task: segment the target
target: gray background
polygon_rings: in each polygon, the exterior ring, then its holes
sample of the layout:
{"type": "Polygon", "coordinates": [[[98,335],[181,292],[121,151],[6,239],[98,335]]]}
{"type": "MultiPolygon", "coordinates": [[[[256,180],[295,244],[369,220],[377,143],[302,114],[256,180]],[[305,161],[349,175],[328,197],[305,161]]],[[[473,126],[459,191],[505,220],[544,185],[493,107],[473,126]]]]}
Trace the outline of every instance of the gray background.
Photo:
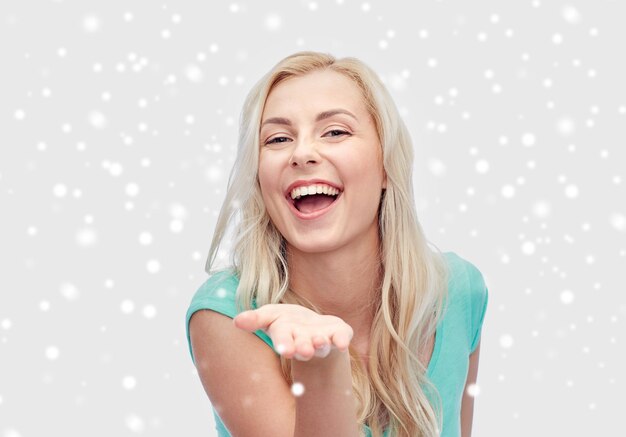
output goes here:
{"type": "Polygon", "coordinates": [[[626,303],[623,275],[626,259],[626,100],[623,57],[625,4],[621,1],[428,1],[416,2],[350,1],[178,2],[132,1],[1,1],[0,17],[0,437],[37,436],[214,435],[211,410],[187,351],[183,319],[192,294],[206,278],[204,263],[235,150],[239,112],[245,95],[256,80],[284,56],[304,48],[360,58],[374,68],[387,84],[410,129],[416,148],[415,177],[417,206],[426,234],[440,249],[455,251],[482,270],[490,290],[490,306],[484,323],[473,435],[492,436],[625,435],[623,422],[626,303]]]}

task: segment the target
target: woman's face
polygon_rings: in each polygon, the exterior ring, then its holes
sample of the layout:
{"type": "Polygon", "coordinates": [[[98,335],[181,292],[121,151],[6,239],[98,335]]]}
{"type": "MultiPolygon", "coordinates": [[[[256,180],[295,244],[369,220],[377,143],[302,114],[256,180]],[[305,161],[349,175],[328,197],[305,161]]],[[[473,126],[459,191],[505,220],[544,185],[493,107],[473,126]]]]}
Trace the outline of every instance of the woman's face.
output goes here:
{"type": "Polygon", "coordinates": [[[382,163],[381,147],[373,120],[366,109],[360,89],[347,76],[331,71],[317,71],[303,76],[290,78],[278,84],[268,96],[261,119],[260,138],[259,179],[263,199],[272,222],[284,237],[290,249],[308,253],[332,252],[343,248],[369,250],[378,240],[378,211],[382,190],[386,183],[382,163]]]}

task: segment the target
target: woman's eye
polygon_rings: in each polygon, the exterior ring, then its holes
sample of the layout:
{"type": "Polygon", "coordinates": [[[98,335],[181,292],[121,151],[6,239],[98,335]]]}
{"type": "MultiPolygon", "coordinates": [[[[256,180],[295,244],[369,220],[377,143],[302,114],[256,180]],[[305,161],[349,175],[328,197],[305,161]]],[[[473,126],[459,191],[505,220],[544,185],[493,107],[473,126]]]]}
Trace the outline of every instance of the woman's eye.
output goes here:
{"type": "Polygon", "coordinates": [[[288,138],[286,137],[276,137],[266,142],[266,144],[278,143],[282,143],[286,141],[282,141],[283,140],[288,140],[288,138]],[[276,140],[282,140],[281,141],[278,141],[276,140]]]}
{"type": "Polygon", "coordinates": [[[336,135],[330,135],[333,137],[342,136],[340,135],[345,135],[350,134],[347,132],[342,130],[334,129],[336,130],[331,130],[327,132],[327,134],[334,133],[336,133],[336,135]]]}

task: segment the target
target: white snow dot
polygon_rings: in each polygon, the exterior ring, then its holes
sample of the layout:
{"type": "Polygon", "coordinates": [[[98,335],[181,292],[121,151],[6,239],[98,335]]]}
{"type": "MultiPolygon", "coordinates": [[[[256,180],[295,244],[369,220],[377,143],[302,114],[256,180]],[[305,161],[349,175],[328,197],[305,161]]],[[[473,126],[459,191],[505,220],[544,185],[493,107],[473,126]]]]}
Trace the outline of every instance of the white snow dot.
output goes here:
{"type": "Polygon", "coordinates": [[[490,167],[488,161],[484,159],[481,159],[476,162],[475,167],[476,170],[479,174],[483,174],[487,173],[490,167]]]}
{"type": "Polygon", "coordinates": [[[187,217],[188,214],[186,209],[183,205],[179,204],[172,204],[169,209],[170,215],[174,218],[180,219],[183,220],[187,217]]]}
{"type": "Polygon", "coordinates": [[[565,117],[562,118],[557,121],[557,131],[561,134],[565,136],[570,135],[574,132],[575,128],[575,126],[574,122],[571,118],[565,117]]]}
{"type": "Polygon", "coordinates": [[[173,14],[175,15],[172,15],[171,19],[173,23],[177,24],[181,22],[181,15],[177,14],[173,14]]]}
{"type": "Polygon", "coordinates": [[[522,144],[527,147],[533,146],[535,144],[536,140],[534,134],[530,133],[525,133],[522,137],[522,144]]]}
{"type": "Polygon", "coordinates": [[[216,53],[219,49],[219,48],[218,44],[214,43],[212,43],[209,47],[209,51],[212,53],[216,53]]]}
{"type": "Polygon", "coordinates": [[[530,241],[527,241],[523,243],[521,247],[522,253],[524,253],[526,255],[532,255],[535,251],[535,245],[534,243],[530,241]]]}
{"type": "Polygon", "coordinates": [[[139,186],[135,183],[131,182],[126,185],[125,190],[126,194],[131,197],[136,197],[139,192],[139,186]]]}
{"type": "Polygon", "coordinates": [[[557,33],[558,34],[554,34],[552,38],[552,42],[556,45],[560,45],[563,41],[563,39],[562,35],[557,33]]]}
{"type": "Polygon", "coordinates": [[[433,175],[438,176],[440,177],[445,175],[446,171],[446,167],[445,165],[442,161],[437,158],[430,158],[428,161],[428,166],[429,170],[433,175]]]}
{"type": "Polygon", "coordinates": [[[142,232],[141,232],[139,236],[139,240],[140,244],[146,246],[151,244],[153,240],[152,234],[146,231],[142,232]]]}
{"type": "Polygon", "coordinates": [[[561,12],[562,14],[563,19],[567,22],[571,24],[576,24],[580,21],[581,17],[579,11],[574,7],[570,5],[568,5],[563,7],[561,12]]]}
{"type": "Polygon", "coordinates": [[[154,274],[160,271],[160,262],[157,260],[149,260],[146,265],[148,272],[154,274]]]}
{"type": "Polygon", "coordinates": [[[480,393],[480,387],[478,384],[472,383],[473,384],[469,384],[466,390],[467,394],[472,397],[474,398],[478,396],[480,393]]]}
{"type": "Polygon", "coordinates": [[[101,129],[105,128],[107,124],[107,120],[105,116],[100,112],[96,111],[93,111],[89,113],[88,118],[89,122],[93,127],[97,129],[101,129]]]}
{"type": "Polygon", "coordinates": [[[135,377],[131,376],[125,376],[122,380],[122,387],[127,390],[131,390],[135,388],[136,384],[136,380],[135,377]]]}
{"type": "Polygon", "coordinates": [[[62,47],[57,50],[58,57],[65,57],[67,54],[67,49],[63,47],[62,47]]]}
{"type": "Polygon", "coordinates": [[[175,219],[170,222],[170,231],[172,231],[174,233],[179,233],[183,230],[184,226],[184,224],[181,220],[175,219]]]}
{"type": "Polygon", "coordinates": [[[550,213],[551,207],[549,203],[545,201],[538,201],[533,205],[532,210],[533,214],[538,218],[544,218],[548,217],[550,213]]]}
{"type": "Polygon", "coordinates": [[[563,290],[560,295],[560,299],[563,304],[570,304],[572,303],[574,299],[574,295],[572,291],[570,290],[563,290]]]}
{"type": "Polygon", "coordinates": [[[148,319],[152,319],[156,316],[157,312],[156,308],[152,305],[145,305],[142,311],[143,316],[148,319]]]}
{"type": "Polygon", "coordinates": [[[82,25],[84,30],[88,33],[93,33],[97,32],[100,28],[100,21],[98,17],[93,15],[90,15],[83,18],[83,20],[82,25]]]}
{"type": "Polygon", "coordinates": [[[123,17],[126,22],[130,22],[132,21],[134,17],[132,13],[130,12],[125,12],[123,16],[123,17]]]}
{"type": "Polygon", "coordinates": [[[427,39],[429,35],[429,34],[428,30],[424,29],[421,29],[418,34],[421,39],[427,39]]]}
{"type": "Polygon", "coordinates": [[[63,283],[60,287],[60,292],[63,297],[69,301],[74,301],[78,298],[80,294],[79,291],[75,285],[70,283],[63,283]]]}
{"type": "Polygon", "coordinates": [[[291,391],[293,395],[298,397],[302,395],[304,393],[305,389],[303,384],[298,382],[294,382],[291,387],[291,391]]]}
{"type": "Polygon", "coordinates": [[[57,360],[60,354],[59,349],[55,346],[50,346],[46,348],[45,353],[46,358],[52,361],[57,360]]]}
{"type": "Polygon", "coordinates": [[[8,330],[12,327],[12,323],[10,319],[3,319],[0,325],[3,329],[8,330]]]}
{"type": "Polygon", "coordinates": [[[119,163],[104,161],[102,164],[102,168],[103,168],[108,171],[110,175],[116,177],[120,176],[123,172],[123,168],[121,164],[119,163]]]}
{"type": "Polygon", "coordinates": [[[216,290],[216,293],[217,297],[221,298],[225,298],[227,294],[227,290],[223,288],[220,288],[216,290]]]}
{"type": "Polygon", "coordinates": [[[3,435],[3,437],[21,437],[21,434],[15,429],[5,429],[3,435]]]}
{"type": "Polygon", "coordinates": [[[573,184],[569,184],[565,189],[565,196],[568,198],[573,199],[577,197],[578,197],[579,193],[578,187],[577,186],[573,184]]]}
{"type": "Polygon", "coordinates": [[[57,183],[53,188],[53,194],[57,197],[61,197],[59,198],[65,197],[68,191],[67,187],[63,184],[61,183],[57,183]]]}
{"type": "Polygon", "coordinates": [[[144,422],[142,418],[135,414],[132,414],[127,416],[125,421],[127,428],[129,428],[132,432],[139,433],[143,432],[145,430],[145,426],[144,422]]]}
{"type": "Polygon", "coordinates": [[[82,247],[86,247],[95,245],[98,239],[97,234],[93,229],[88,228],[84,228],[77,231],[75,235],[75,240],[78,245],[82,247]]]}
{"type": "Polygon", "coordinates": [[[165,29],[161,31],[161,37],[164,39],[169,39],[171,36],[171,31],[169,29],[165,29]]]}
{"type": "Polygon", "coordinates": [[[427,61],[427,66],[431,68],[432,68],[436,67],[438,63],[436,59],[434,58],[429,58],[427,61]]]}
{"type": "Polygon", "coordinates": [[[280,29],[282,25],[282,20],[280,16],[280,15],[273,13],[268,15],[267,15],[265,19],[265,24],[266,28],[270,31],[276,31],[280,29]]]}
{"type": "Polygon", "coordinates": [[[135,306],[133,301],[128,299],[126,299],[121,303],[120,308],[123,314],[131,314],[134,310],[135,306]]]}
{"type": "Polygon", "coordinates": [[[622,232],[626,232],[626,218],[623,214],[617,213],[613,213],[609,218],[611,225],[618,231],[622,232]]]}
{"type": "Polygon", "coordinates": [[[203,79],[203,73],[201,69],[201,68],[196,65],[192,64],[191,64],[186,67],[185,71],[185,75],[189,81],[196,83],[201,82],[203,79]]]}
{"type": "Polygon", "coordinates": [[[509,184],[505,184],[501,189],[501,195],[505,198],[510,198],[514,197],[515,193],[515,187],[509,184]]]}
{"type": "Polygon", "coordinates": [[[39,308],[42,312],[46,312],[49,311],[50,307],[50,303],[47,301],[44,300],[39,303],[39,308]]]}
{"type": "Polygon", "coordinates": [[[508,334],[505,334],[501,335],[499,340],[500,344],[501,347],[507,349],[511,348],[514,342],[512,336],[508,334]]]}
{"type": "Polygon", "coordinates": [[[15,111],[14,116],[16,120],[20,121],[24,119],[26,114],[24,110],[19,109],[15,111]]]}

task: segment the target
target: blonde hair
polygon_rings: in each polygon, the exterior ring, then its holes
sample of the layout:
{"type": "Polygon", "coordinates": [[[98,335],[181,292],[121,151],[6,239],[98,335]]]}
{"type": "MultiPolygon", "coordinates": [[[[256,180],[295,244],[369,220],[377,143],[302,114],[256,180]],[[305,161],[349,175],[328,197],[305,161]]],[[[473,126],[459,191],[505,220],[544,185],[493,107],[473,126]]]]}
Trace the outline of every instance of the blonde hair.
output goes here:
{"type": "MultiPolygon", "coordinates": [[[[416,354],[435,333],[437,324],[444,311],[445,294],[447,290],[447,268],[441,252],[430,248],[417,217],[412,186],[413,149],[409,133],[389,93],[374,71],[356,58],[336,59],[329,54],[305,51],[284,58],[256,83],[246,98],[241,115],[237,158],[229,179],[226,197],[218,218],[206,266],[207,273],[212,273],[218,250],[226,238],[227,228],[236,224],[232,254],[232,265],[239,278],[237,301],[239,310],[251,309],[253,299],[257,306],[272,303],[298,303],[319,312],[311,303],[302,299],[289,290],[289,272],[286,259],[284,239],[274,226],[265,210],[258,181],[259,131],[262,113],[269,93],[282,80],[320,70],[335,71],[352,79],[362,92],[365,104],[375,123],[383,153],[383,164],[387,179],[387,187],[381,199],[379,218],[381,244],[382,282],[370,336],[369,379],[364,371],[358,354],[350,347],[354,390],[358,404],[358,422],[369,426],[374,437],[381,436],[386,422],[393,436],[437,436],[441,432],[443,419],[441,399],[435,387],[427,378],[425,365],[420,362],[416,354]],[[434,406],[430,403],[426,391],[430,393],[434,406]]],[[[280,357],[286,381],[291,384],[290,360],[280,357]]]]}

